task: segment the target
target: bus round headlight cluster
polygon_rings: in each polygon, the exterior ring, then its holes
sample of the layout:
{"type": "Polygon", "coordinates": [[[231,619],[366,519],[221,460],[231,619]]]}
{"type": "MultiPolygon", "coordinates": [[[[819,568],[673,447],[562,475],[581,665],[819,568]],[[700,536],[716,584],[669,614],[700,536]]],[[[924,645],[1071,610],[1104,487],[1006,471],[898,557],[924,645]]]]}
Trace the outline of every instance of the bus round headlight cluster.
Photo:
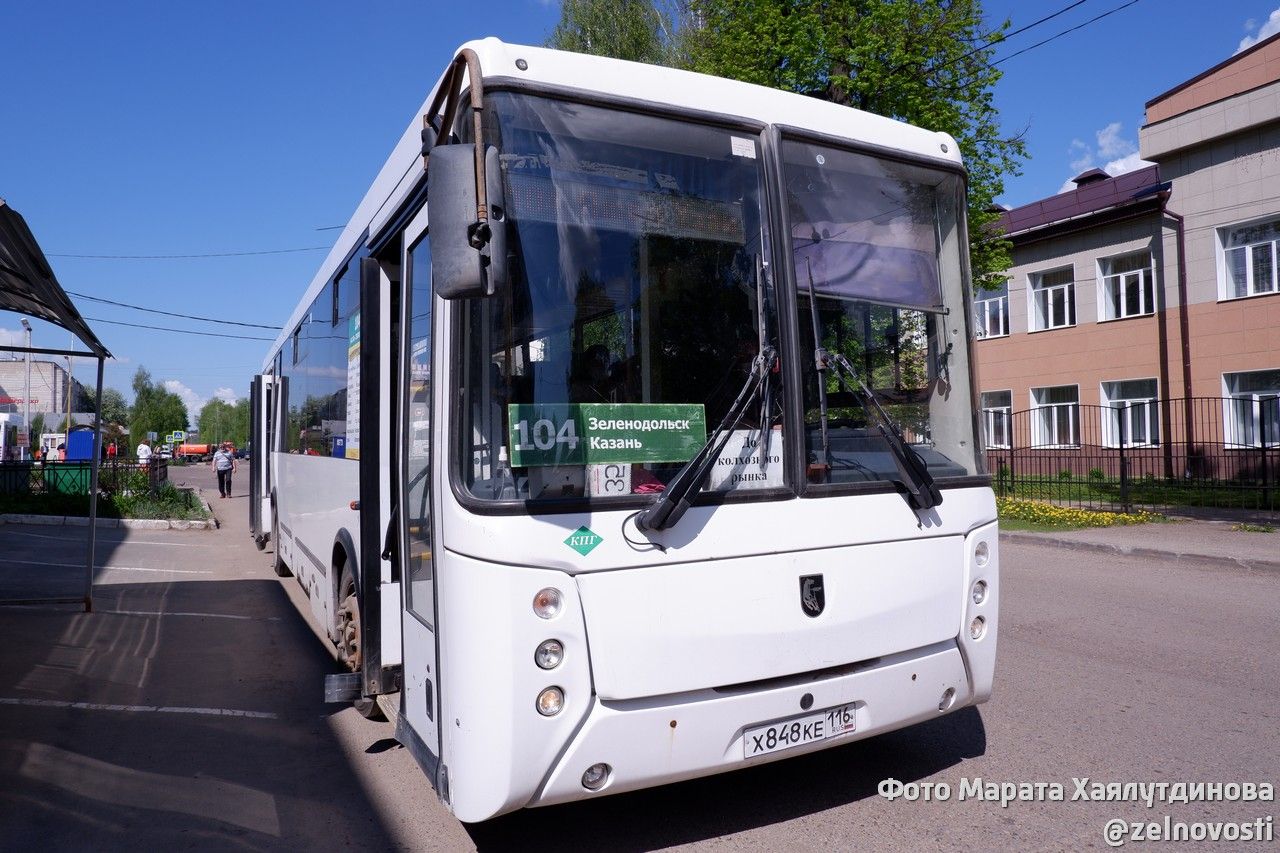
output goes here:
{"type": "Polygon", "coordinates": [[[564,649],[561,641],[550,639],[540,643],[535,652],[535,661],[538,667],[545,670],[553,669],[559,665],[563,659],[564,649]]]}
{"type": "Polygon", "coordinates": [[[975,605],[981,605],[987,599],[988,591],[988,586],[984,580],[978,580],[973,585],[971,594],[972,600],[975,605]]]}
{"type": "Polygon", "coordinates": [[[562,607],[563,599],[561,592],[554,588],[544,588],[537,593],[533,600],[533,609],[536,615],[544,619],[551,619],[558,615],[562,607]]]}
{"type": "Polygon", "coordinates": [[[977,640],[981,639],[984,635],[986,630],[986,622],[983,616],[977,616],[972,621],[969,628],[970,635],[972,639],[977,640]]]}
{"type": "Polygon", "coordinates": [[[976,566],[980,568],[986,566],[989,561],[990,555],[990,549],[987,542],[983,540],[976,545],[974,552],[974,561],[976,566]]]}
{"type": "Polygon", "coordinates": [[[536,705],[538,712],[544,716],[555,716],[563,709],[564,701],[564,694],[561,688],[553,686],[545,689],[538,695],[536,705]]]}

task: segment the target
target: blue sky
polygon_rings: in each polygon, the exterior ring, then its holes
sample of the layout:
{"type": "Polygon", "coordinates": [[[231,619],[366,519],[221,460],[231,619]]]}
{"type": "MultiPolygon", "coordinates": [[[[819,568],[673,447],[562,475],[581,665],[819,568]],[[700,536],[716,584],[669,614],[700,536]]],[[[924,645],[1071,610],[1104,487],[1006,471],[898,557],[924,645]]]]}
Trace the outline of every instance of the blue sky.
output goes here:
{"type": "MultiPolygon", "coordinates": [[[[515,43],[541,44],[559,19],[557,0],[493,0],[484,7],[442,2],[372,2],[353,5],[326,0],[195,4],[164,2],[71,2],[11,4],[4,14],[0,41],[9,75],[0,108],[0,196],[26,217],[66,290],[161,310],[270,326],[283,323],[322,260],[337,231],[320,229],[343,225],[458,43],[490,34],[515,43]],[[171,259],[72,256],[227,255],[171,259]]],[[[1009,179],[1002,201],[1015,206],[1058,192],[1070,177],[1087,167],[1132,168],[1146,101],[1231,56],[1244,40],[1280,30],[1280,0],[1140,0],[1101,20],[1003,63],[997,101],[1006,133],[1026,132],[1030,156],[1022,176],[1009,179]]],[[[206,337],[89,322],[116,358],[106,368],[106,385],[125,391],[140,364],[187,399],[193,411],[211,397],[243,397],[271,342],[206,337]]],[[[210,325],[77,299],[86,317],[199,331],[275,338],[270,330],[210,325]]],[[[1129,0],[1088,0],[996,49],[1001,58],[1125,4],[1129,0]]],[[[1067,6],[1074,0],[985,0],[991,23],[1010,17],[1016,29],[1067,6]]],[[[69,346],[69,332],[34,321],[36,346],[69,346]]],[[[18,316],[0,312],[0,345],[18,338],[18,316]]],[[[76,378],[92,385],[92,367],[77,367],[76,378]]]]}

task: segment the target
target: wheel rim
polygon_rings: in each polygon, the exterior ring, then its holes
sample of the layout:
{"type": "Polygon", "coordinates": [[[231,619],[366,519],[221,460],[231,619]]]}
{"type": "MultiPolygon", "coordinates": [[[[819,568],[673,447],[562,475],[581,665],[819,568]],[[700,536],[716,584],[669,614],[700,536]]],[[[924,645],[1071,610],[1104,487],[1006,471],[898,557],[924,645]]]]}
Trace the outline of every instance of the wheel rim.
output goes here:
{"type": "Polygon", "coordinates": [[[359,671],[361,667],[360,632],[360,619],[357,599],[353,589],[349,587],[344,590],[344,594],[340,608],[341,632],[340,650],[344,663],[350,671],[359,671]]]}

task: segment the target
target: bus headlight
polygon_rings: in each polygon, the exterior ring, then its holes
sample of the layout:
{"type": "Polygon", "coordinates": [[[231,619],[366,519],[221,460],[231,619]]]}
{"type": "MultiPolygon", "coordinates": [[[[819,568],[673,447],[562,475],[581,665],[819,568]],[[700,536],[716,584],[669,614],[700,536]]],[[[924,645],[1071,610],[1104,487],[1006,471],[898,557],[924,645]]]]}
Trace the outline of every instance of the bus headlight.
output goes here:
{"type": "Polygon", "coordinates": [[[974,562],[977,567],[981,568],[986,566],[989,561],[990,551],[988,543],[984,540],[976,545],[974,552],[974,562]]]}
{"type": "Polygon", "coordinates": [[[600,789],[605,785],[609,778],[611,771],[611,767],[606,763],[598,763],[589,767],[583,774],[581,781],[582,786],[589,790],[595,791],[600,789]]]}
{"type": "Polygon", "coordinates": [[[564,695],[561,688],[553,686],[545,689],[538,695],[536,705],[538,712],[544,716],[555,716],[563,709],[564,701],[564,695]]]}
{"type": "Polygon", "coordinates": [[[533,609],[536,615],[544,619],[550,619],[558,615],[562,606],[562,593],[556,588],[544,588],[537,593],[533,600],[533,609]]]}
{"type": "Polygon", "coordinates": [[[554,669],[562,662],[564,649],[560,641],[552,639],[541,642],[535,652],[535,661],[537,666],[545,670],[554,669]]]}
{"type": "Polygon", "coordinates": [[[972,600],[975,605],[981,605],[987,599],[988,591],[988,586],[984,580],[977,580],[972,587],[972,600]]]}
{"type": "Polygon", "coordinates": [[[972,620],[969,629],[970,635],[973,640],[979,640],[984,636],[986,628],[986,623],[984,617],[978,616],[972,620]]]}

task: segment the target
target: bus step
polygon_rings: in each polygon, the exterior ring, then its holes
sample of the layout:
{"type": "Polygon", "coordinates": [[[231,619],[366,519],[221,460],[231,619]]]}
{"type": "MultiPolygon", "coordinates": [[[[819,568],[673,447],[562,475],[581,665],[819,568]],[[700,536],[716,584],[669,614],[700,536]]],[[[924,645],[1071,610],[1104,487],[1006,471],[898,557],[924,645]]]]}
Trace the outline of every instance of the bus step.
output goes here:
{"type": "Polygon", "coordinates": [[[362,676],[357,672],[330,674],[325,676],[325,703],[339,703],[354,702],[362,697],[362,676]]]}

